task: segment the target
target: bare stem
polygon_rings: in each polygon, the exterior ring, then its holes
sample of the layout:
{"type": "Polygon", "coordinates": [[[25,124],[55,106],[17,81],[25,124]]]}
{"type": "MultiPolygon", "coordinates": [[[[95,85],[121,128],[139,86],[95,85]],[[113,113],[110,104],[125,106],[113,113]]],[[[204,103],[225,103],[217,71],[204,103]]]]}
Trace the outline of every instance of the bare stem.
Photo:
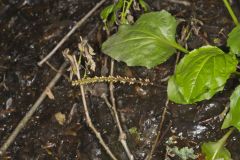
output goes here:
{"type": "Polygon", "coordinates": [[[165,120],[165,118],[167,111],[169,99],[168,101],[168,98],[165,104],[164,110],[162,114],[160,123],[158,127],[158,132],[155,140],[150,152],[146,158],[145,160],[151,160],[153,155],[155,151],[157,146],[159,143],[158,143],[160,138],[161,138],[162,131],[162,127],[165,120]]]}
{"type": "MultiPolygon", "coordinates": [[[[113,160],[117,160],[117,159],[110,149],[107,145],[103,139],[101,135],[97,130],[92,122],[91,118],[90,117],[87,105],[86,100],[85,94],[84,87],[81,83],[80,85],[80,89],[82,97],[82,100],[84,108],[86,118],[86,122],[87,124],[94,133],[99,141],[99,142],[103,147],[107,153],[113,160]]],[[[77,76],[78,80],[81,80],[80,73],[78,72],[77,76]]],[[[77,70],[79,71],[79,69],[77,70]]]]}
{"type": "Polygon", "coordinates": [[[101,135],[97,130],[93,124],[91,119],[89,113],[86,101],[84,88],[83,85],[80,85],[81,94],[82,96],[82,100],[84,108],[86,118],[86,122],[90,128],[94,133],[99,141],[99,142],[103,147],[107,153],[113,160],[117,160],[117,159],[110,149],[104,141],[101,135]]]}
{"type": "MultiPolygon", "coordinates": [[[[123,131],[119,117],[117,112],[115,99],[114,94],[114,86],[112,82],[111,82],[109,87],[110,91],[110,96],[112,104],[112,110],[113,110],[117,125],[117,126],[119,130],[119,140],[121,143],[125,151],[126,152],[129,159],[130,160],[134,160],[134,158],[130,150],[129,149],[129,148],[126,141],[127,137],[125,132],[123,131]]],[[[111,59],[111,65],[110,76],[113,76],[114,68],[114,61],[115,60],[111,59]]]]}

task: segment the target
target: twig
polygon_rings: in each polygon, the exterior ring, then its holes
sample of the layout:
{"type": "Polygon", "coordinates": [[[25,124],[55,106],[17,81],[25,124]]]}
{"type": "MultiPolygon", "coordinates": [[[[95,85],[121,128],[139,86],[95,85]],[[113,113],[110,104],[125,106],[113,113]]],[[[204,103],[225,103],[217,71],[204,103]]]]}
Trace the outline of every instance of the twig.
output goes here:
{"type": "Polygon", "coordinates": [[[157,146],[158,146],[159,142],[158,144],[160,137],[161,139],[161,133],[163,124],[165,120],[165,118],[167,111],[169,99],[168,101],[168,98],[165,104],[164,110],[162,114],[160,124],[159,124],[157,136],[152,147],[150,152],[146,158],[146,160],[151,160],[153,155],[155,151],[157,146]]]}
{"type": "Polygon", "coordinates": [[[172,125],[172,122],[171,119],[167,127],[164,132],[163,131],[161,138],[160,136],[158,143],[157,141],[157,146],[159,146],[166,135],[169,131],[172,125]]]}
{"type": "Polygon", "coordinates": [[[86,101],[84,88],[83,85],[80,85],[80,87],[82,98],[84,109],[86,117],[86,122],[91,129],[94,133],[98,139],[100,144],[102,145],[108,154],[113,160],[117,160],[117,159],[113,154],[110,149],[104,141],[101,135],[97,130],[93,124],[90,117],[86,101]]]}
{"type": "MultiPolygon", "coordinates": [[[[106,94],[102,94],[101,97],[101,99],[102,97],[108,107],[110,111],[112,116],[114,117],[114,114],[112,106],[108,99],[106,94]]],[[[115,119],[114,120],[115,122],[115,119]]]]}
{"type": "MultiPolygon", "coordinates": [[[[158,133],[154,143],[149,154],[147,156],[145,160],[151,160],[156,148],[157,147],[162,136],[161,137],[161,132],[163,124],[164,120],[165,122],[165,118],[167,111],[168,107],[169,99],[167,99],[165,105],[164,110],[161,117],[162,117],[161,120],[158,130],[158,133]]],[[[176,70],[176,66],[178,63],[180,58],[180,54],[178,51],[174,67],[174,71],[176,70]]]]}
{"type": "MultiPolygon", "coordinates": [[[[134,158],[127,144],[126,139],[127,139],[126,134],[123,130],[121,124],[119,117],[117,112],[115,99],[114,94],[114,86],[112,82],[111,82],[109,87],[110,91],[110,96],[112,104],[112,109],[114,113],[115,118],[119,132],[119,140],[121,143],[125,151],[126,152],[129,159],[130,160],[134,160],[134,158]]],[[[115,60],[111,59],[111,65],[110,76],[113,76],[114,68],[114,61],[115,60]]]]}
{"type": "MultiPolygon", "coordinates": [[[[58,72],[59,72],[52,64],[47,61],[45,62],[50,68],[51,69],[57,73],[58,72]]],[[[66,80],[70,81],[67,75],[63,73],[62,76],[64,76],[66,80]]]]}
{"type": "MultiPolygon", "coordinates": [[[[81,94],[82,96],[82,100],[84,108],[86,118],[86,122],[90,128],[94,133],[99,141],[99,142],[104,148],[108,154],[113,160],[117,160],[117,158],[115,157],[110,149],[104,141],[101,135],[97,130],[93,124],[91,119],[89,113],[86,101],[85,93],[83,85],[80,85],[81,94]]],[[[77,74],[77,76],[79,80],[81,79],[80,74],[77,74]]]]}
{"type": "Polygon", "coordinates": [[[63,44],[79,27],[96,11],[106,0],[101,0],[100,2],[95,5],[95,7],[90,10],[82,19],[77,22],[74,26],[63,38],[54,48],[50,53],[39,62],[38,63],[39,66],[42,66],[43,63],[48,60],[51,56],[55,54],[56,52],[63,44]]]}
{"type": "MultiPolygon", "coordinates": [[[[86,118],[86,122],[87,124],[96,136],[99,141],[99,142],[103,147],[107,153],[113,160],[117,160],[117,159],[114,155],[110,149],[104,141],[101,135],[97,130],[92,122],[92,121],[90,117],[87,104],[85,94],[84,87],[81,83],[80,86],[81,95],[83,104],[83,105],[86,118]]],[[[78,80],[81,80],[80,72],[80,68],[75,56],[68,55],[68,54],[66,51],[65,57],[69,60],[71,64],[72,70],[74,70],[74,75],[76,75],[78,80]]]]}
{"type": "Polygon", "coordinates": [[[66,62],[64,62],[61,66],[54,78],[52,79],[40,96],[29,111],[26,114],[23,119],[19,122],[17,126],[5,142],[1,147],[0,150],[0,155],[3,155],[15,139],[16,137],[19,133],[25,126],[30,119],[38,108],[39,106],[46,97],[47,96],[46,91],[54,87],[57,82],[60,78],[62,74],[62,73],[66,67],[68,63],[66,62]]]}

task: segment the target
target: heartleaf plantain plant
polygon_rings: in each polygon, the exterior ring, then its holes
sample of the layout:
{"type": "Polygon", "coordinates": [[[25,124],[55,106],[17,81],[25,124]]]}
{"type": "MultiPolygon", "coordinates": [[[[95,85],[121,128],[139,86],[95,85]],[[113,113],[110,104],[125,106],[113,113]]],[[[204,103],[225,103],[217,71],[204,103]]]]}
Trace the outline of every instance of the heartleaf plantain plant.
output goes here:
{"type": "MultiPolygon", "coordinates": [[[[164,10],[157,12],[152,12],[144,14],[132,25],[126,23],[120,26],[118,32],[107,39],[102,46],[102,51],[117,61],[123,61],[129,66],[144,66],[148,68],[152,68],[164,62],[178,50],[186,54],[185,55],[176,67],[175,73],[169,78],[167,91],[169,100],[179,104],[193,104],[200,101],[210,99],[217,93],[223,90],[226,83],[232,74],[236,73],[237,66],[239,62],[237,58],[240,54],[240,26],[227,0],[223,0],[224,3],[233,19],[236,26],[228,35],[227,45],[231,50],[227,53],[217,47],[208,45],[189,51],[176,42],[176,30],[178,23],[176,19],[171,14],[164,10]]],[[[210,142],[202,144],[202,152],[204,153],[207,160],[213,160],[219,158],[227,160],[231,159],[231,154],[224,146],[228,137],[232,132],[234,128],[231,128],[222,139],[217,142],[210,142]]],[[[223,122],[222,129],[234,127],[240,131],[240,84],[233,93],[230,99],[230,110],[223,122]]],[[[113,11],[119,4],[115,4],[108,12],[106,10],[102,13],[102,17],[110,14],[105,14],[113,11]]]]}

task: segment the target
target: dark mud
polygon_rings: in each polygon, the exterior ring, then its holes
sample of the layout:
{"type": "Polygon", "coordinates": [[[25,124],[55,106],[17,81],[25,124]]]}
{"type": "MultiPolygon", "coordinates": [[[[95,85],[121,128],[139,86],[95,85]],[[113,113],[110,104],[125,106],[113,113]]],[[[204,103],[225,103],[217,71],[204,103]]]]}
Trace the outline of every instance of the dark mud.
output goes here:
{"type": "MultiPolygon", "coordinates": [[[[37,62],[48,53],[76,22],[96,4],[97,0],[86,1],[80,0],[48,0],[27,0],[23,1],[3,0],[0,4],[0,123],[0,143],[2,144],[32,105],[55,74],[55,72],[46,65],[38,67],[37,62]]],[[[73,88],[66,79],[62,78],[52,91],[54,95],[54,100],[46,99],[42,104],[37,112],[9,149],[3,159],[57,159],[105,160],[109,159],[90,130],[86,126],[81,99],[77,88],[73,88]],[[54,115],[59,112],[66,116],[66,122],[61,126],[57,121],[54,115]]],[[[124,85],[120,84],[115,84],[115,91],[118,109],[124,128],[128,135],[129,146],[136,159],[143,160],[150,151],[151,146],[155,139],[163,110],[167,99],[166,90],[167,83],[160,81],[173,73],[176,56],[173,56],[169,61],[151,70],[139,67],[130,67],[118,62],[115,67],[115,74],[117,75],[140,78],[149,78],[155,86],[124,85]]],[[[202,102],[195,105],[177,105],[170,102],[168,106],[168,111],[165,119],[159,144],[154,155],[153,159],[162,160],[167,157],[166,148],[176,146],[180,148],[185,147],[193,148],[196,154],[200,154],[199,145],[205,141],[213,141],[218,139],[225,133],[220,128],[222,122],[217,116],[222,112],[229,101],[229,97],[233,89],[239,82],[234,76],[228,83],[224,91],[218,94],[211,100],[202,102]],[[165,143],[170,139],[174,139],[176,143],[172,144],[165,143]]],[[[218,0],[190,0],[185,4],[170,2],[166,0],[158,1],[148,1],[153,10],[166,9],[181,20],[178,30],[178,40],[190,50],[203,45],[209,44],[216,45],[227,51],[226,44],[227,35],[234,26],[222,2],[218,0]],[[181,33],[184,27],[192,30],[189,39],[185,40],[181,33]]],[[[108,87],[104,84],[89,85],[87,99],[93,121],[107,143],[119,159],[127,159],[122,147],[118,141],[118,130],[105,103],[99,96],[102,92],[108,93],[108,87]]],[[[100,75],[104,68],[103,61],[105,56],[100,53],[99,45],[104,39],[105,35],[101,29],[101,22],[99,18],[100,9],[87,23],[73,35],[50,61],[57,69],[63,61],[61,51],[65,48],[69,48],[73,51],[77,49],[77,44],[79,40],[79,36],[88,37],[90,43],[97,52],[95,59],[97,63],[97,71],[91,75],[100,75]]],[[[229,140],[228,147],[234,160],[240,159],[240,137],[238,133],[234,133],[229,140]]],[[[239,4],[234,4],[235,10],[239,16],[239,4]]],[[[180,159],[176,156],[169,159],[180,159]]]]}

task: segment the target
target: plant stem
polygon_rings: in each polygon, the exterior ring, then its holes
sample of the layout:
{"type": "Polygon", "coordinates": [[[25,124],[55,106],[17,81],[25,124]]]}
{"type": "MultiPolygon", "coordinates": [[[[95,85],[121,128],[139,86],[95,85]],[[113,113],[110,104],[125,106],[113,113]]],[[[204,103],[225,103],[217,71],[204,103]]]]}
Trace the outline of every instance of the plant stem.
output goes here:
{"type": "Polygon", "coordinates": [[[223,0],[223,1],[225,5],[228,10],[228,11],[231,16],[231,17],[233,20],[235,24],[235,25],[239,25],[239,22],[231,7],[228,1],[229,0],[223,0]]]}
{"type": "Polygon", "coordinates": [[[121,15],[121,22],[122,24],[126,24],[126,17],[128,13],[129,8],[130,8],[133,1],[134,0],[126,1],[128,0],[124,0],[123,5],[123,7],[121,15]]]}
{"type": "Polygon", "coordinates": [[[181,51],[182,52],[187,54],[188,53],[190,52],[179,44],[178,43],[174,43],[170,45],[174,46],[173,47],[181,51]]]}

